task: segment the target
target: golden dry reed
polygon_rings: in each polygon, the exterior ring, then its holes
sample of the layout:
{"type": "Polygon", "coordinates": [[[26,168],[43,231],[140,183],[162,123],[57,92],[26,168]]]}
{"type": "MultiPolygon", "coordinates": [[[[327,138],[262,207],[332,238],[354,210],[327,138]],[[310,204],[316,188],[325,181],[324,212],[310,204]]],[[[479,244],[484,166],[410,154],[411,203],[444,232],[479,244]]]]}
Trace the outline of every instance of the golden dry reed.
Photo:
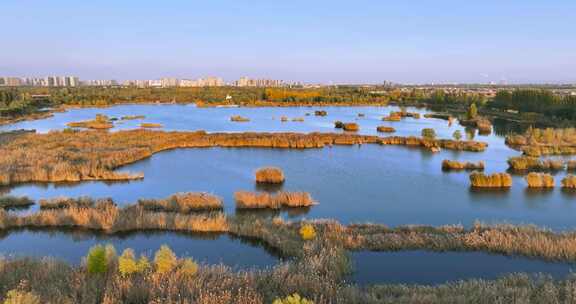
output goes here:
{"type": "Polygon", "coordinates": [[[576,176],[571,174],[569,174],[563,178],[561,182],[562,188],[567,189],[576,189],[576,176]]]}
{"type": "Polygon", "coordinates": [[[491,175],[486,175],[482,173],[478,172],[472,172],[469,177],[470,181],[472,187],[477,188],[508,188],[512,186],[512,178],[510,174],[504,173],[495,173],[491,175]]]}
{"type": "Polygon", "coordinates": [[[257,170],[255,174],[256,182],[259,183],[266,183],[279,184],[284,182],[285,181],[285,177],[283,172],[280,168],[274,167],[265,167],[257,170]]]}
{"type": "Polygon", "coordinates": [[[275,194],[263,193],[257,193],[245,191],[239,191],[234,194],[237,209],[255,209],[264,208],[279,209],[283,207],[306,207],[314,205],[315,203],[309,193],[305,192],[279,192],[275,194]]]}
{"type": "Polygon", "coordinates": [[[442,165],[442,170],[448,171],[453,170],[477,170],[481,171],[485,169],[485,165],[483,161],[475,162],[477,163],[471,162],[462,162],[450,160],[443,160],[442,165]]]}
{"type": "Polygon", "coordinates": [[[555,185],[554,179],[552,175],[544,173],[540,173],[532,172],[525,176],[525,179],[529,188],[553,188],[555,185]]]}
{"type": "Polygon", "coordinates": [[[354,132],[359,131],[359,125],[356,123],[345,123],[343,124],[343,128],[345,131],[349,131],[354,132]]]}
{"type": "Polygon", "coordinates": [[[395,128],[387,126],[377,126],[377,132],[386,133],[392,133],[396,131],[395,128]]]}
{"type": "Polygon", "coordinates": [[[175,212],[186,213],[194,211],[219,210],[223,208],[223,204],[222,199],[214,195],[202,192],[186,192],[174,194],[165,199],[140,199],[137,204],[146,210],[158,211],[175,212]]]}

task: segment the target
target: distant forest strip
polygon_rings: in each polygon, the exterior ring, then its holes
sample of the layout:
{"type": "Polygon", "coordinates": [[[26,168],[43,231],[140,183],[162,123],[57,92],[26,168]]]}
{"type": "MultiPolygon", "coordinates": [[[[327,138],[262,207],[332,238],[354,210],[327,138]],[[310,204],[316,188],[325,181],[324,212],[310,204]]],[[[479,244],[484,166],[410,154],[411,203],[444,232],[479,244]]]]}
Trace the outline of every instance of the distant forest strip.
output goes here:
{"type": "Polygon", "coordinates": [[[184,87],[162,88],[110,87],[91,87],[57,88],[34,87],[0,88],[0,119],[6,119],[34,115],[46,107],[77,106],[108,106],[116,104],[137,103],[195,103],[201,106],[224,105],[255,106],[276,106],[385,105],[392,102],[402,105],[417,105],[428,106],[435,110],[442,111],[448,109],[465,110],[474,103],[482,113],[491,113],[495,110],[504,113],[508,110],[512,110],[531,115],[568,120],[576,120],[576,96],[563,96],[554,94],[550,89],[500,89],[494,98],[487,98],[482,94],[461,91],[447,92],[439,89],[405,88],[349,86],[332,86],[316,88],[264,88],[242,87],[184,87]]]}

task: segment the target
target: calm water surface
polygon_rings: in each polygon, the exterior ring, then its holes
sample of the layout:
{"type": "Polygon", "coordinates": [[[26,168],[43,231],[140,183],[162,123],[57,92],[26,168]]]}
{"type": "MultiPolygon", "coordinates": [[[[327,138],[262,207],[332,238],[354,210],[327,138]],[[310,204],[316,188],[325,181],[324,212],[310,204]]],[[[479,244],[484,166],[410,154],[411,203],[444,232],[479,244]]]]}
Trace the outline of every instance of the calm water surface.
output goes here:
{"type": "Polygon", "coordinates": [[[510,273],[526,273],[531,274],[544,273],[558,279],[563,279],[572,273],[575,265],[563,263],[552,263],[526,258],[512,257],[476,252],[441,252],[415,251],[391,252],[369,252],[361,251],[352,254],[355,272],[349,280],[359,284],[393,283],[416,284],[439,284],[453,281],[471,279],[495,279],[510,273]]]}
{"type": "Polygon", "coordinates": [[[225,235],[197,235],[169,232],[141,232],[119,235],[100,235],[85,231],[71,231],[45,230],[41,231],[19,230],[0,235],[0,255],[5,256],[35,256],[42,257],[49,256],[75,264],[79,264],[91,247],[97,244],[113,244],[119,255],[125,248],[132,248],[138,256],[143,253],[153,260],[155,251],[159,249],[161,245],[167,245],[175,252],[178,257],[191,257],[200,263],[215,264],[222,263],[236,269],[259,268],[270,267],[278,263],[278,259],[262,247],[257,244],[225,235]]]}

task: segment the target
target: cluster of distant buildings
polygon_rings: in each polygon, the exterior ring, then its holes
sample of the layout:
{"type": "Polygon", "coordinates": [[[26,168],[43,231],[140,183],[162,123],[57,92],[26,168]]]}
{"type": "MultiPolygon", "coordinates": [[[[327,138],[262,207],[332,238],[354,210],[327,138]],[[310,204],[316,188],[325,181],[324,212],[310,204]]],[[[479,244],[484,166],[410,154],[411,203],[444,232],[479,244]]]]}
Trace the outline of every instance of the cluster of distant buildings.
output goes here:
{"type": "Polygon", "coordinates": [[[4,86],[13,87],[23,86],[44,87],[67,87],[90,86],[129,86],[141,88],[155,88],[178,87],[213,87],[226,86],[249,87],[280,87],[300,85],[302,83],[287,83],[281,80],[267,79],[254,79],[242,76],[239,80],[227,83],[221,77],[208,77],[192,79],[165,78],[150,80],[128,80],[121,82],[114,80],[89,80],[81,81],[78,77],[72,76],[47,76],[49,77],[38,78],[0,77],[0,87],[4,86]]]}
{"type": "Polygon", "coordinates": [[[0,86],[26,86],[49,87],[74,87],[82,85],[79,78],[74,76],[49,76],[41,78],[28,77],[24,78],[14,77],[0,77],[0,86]]]}

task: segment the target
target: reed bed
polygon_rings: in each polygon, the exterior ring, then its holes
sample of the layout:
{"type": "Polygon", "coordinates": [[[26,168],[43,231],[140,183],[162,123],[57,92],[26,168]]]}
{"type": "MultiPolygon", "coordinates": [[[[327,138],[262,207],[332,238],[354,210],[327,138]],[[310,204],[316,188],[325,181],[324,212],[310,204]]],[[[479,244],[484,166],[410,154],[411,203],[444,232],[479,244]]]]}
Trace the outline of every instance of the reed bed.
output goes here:
{"type": "Polygon", "coordinates": [[[233,115],[235,116],[231,116],[230,119],[233,122],[249,122],[250,120],[251,119],[238,115],[233,115]]]}
{"type": "Polygon", "coordinates": [[[144,115],[125,115],[127,116],[123,116],[119,119],[124,120],[135,120],[144,119],[147,117],[144,115]]]}
{"type": "Polygon", "coordinates": [[[162,128],[163,126],[162,124],[156,123],[141,123],[140,126],[142,128],[162,128]]]}
{"type": "Polygon", "coordinates": [[[95,199],[88,197],[73,198],[65,197],[58,197],[54,198],[48,199],[43,199],[39,200],[40,209],[46,210],[51,209],[81,208],[88,208],[105,209],[111,206],[116,206],[116,205],[111,198],[95,199]]]}
{"type": "Polygon", "coordinates": [[[509,169],[515,171],[540,170],[538,171],[558,171],[562,170],[567,167],[567,163],[560,159],[550,159],[542,160],[536,157],[524,156],[517,157],[512,157],[508,159],[509,169]]]}
{"type": "Polygon", "coordinates": [[[27,208],[32,205],[34,205],[34,201],[25,196],[20,197],[12,196],[0,196],[0,209],[20,209],[27,208]]]}
{"type": "Polygon", "coordinates": [[[219,210],[223,209],[223,204],[222,199],[214,195],[202,192],[187,192],[183,193],[177,193],[165,199],[140,199],[137,204],[146,210],[157,211],[172,212],[187,213],[197,211],[219,210]]]}
{"type": "Polygon", "coordinates": [[[461,162],[452,160],[448,160],[444,159],[442,163],[442,170],[446,171],[450,171],[455,170],[453,171],[464,170],[474,170],[483,171],[485,167],[485,165],[483,161],[475,162],[477,163],[471,162],[461,162]]]}
{"type": "Polygon", "coordinates": [[[106,116],[105,115],[97,114],[94,120],[90,120],[77,122],[73,122],[67,123],[67,126],[73,128],[84,128],[100,130],[113,128],[114,126],[110,119],[106,116]]]}
{"type": "Polygon", "coordinates": [[[396,132],[395,128],[387,126],[377,126],[377,132],[386,133],[392,133],[396,132]]]}
{"type": "Polygon", "coordinates": [[[492,126],[491,122],[487,119],[483,118],[474,118],[476,119],[466,120],[460,120],[460,124],[464,126],[472,127],[478,129],[479,133],[482,134],[490,134],[492,131],[492,126]]]}
{"type": "Polygon", "coordinates": [[[555,185],[553,176],[549,174],[532,172],[525,176],[525,179],[529,188],[554,188],[555,185]]]}
{"type": "Polygon", "coordinates": [[[12,137],[0,146],[0,185],[30,182],[77,182],[91,180],[127,180],[140,179],[144,177],[142,173],[130,173],[114,172],[117,168],[149,157],[155,153],[166,150],[181,148],[231,147],[298,149],[320,148],[333,145],[347,145],[370,144],[418,146],[425,148],[437,146],[447,149],[473,151],[482,151],[487,147],[486,143],[472,141],[434,140],[412,137],[383,137],[342,133],[310,133],[306,134],[296,133],[207,133],[203,131],[191,132],[168,132],[140,129],[126,131],[110,132],[84,131],[80,132],[70,132],[58,131],[45,134],[23,133],[12,137]]]}
{"type": "Polygon", "coordinates": [[[319,116],[324,117],[322,116],[327,116],[327,111],[323,110],[316,110],[314,113],[315,116],[319,116]]]}
{"type": "Polygon", "coordinates": [[[344,123],[343,126],[343,130],[348,131],[355,132],[359,131],[359,125],[356,123],[344,123]]]}
{"type": "Polygon", "coordinates": [[[472,172],[469,177],[470,181],[472,187],[477,188],[508,188],[512,186],[512,178],[510,174],[504,173],[495,173],[491,175],[486,175],[482,173],[478,172],[472,172]]]}
{"type": "Polygon", "coordinates": [[[138,205],[134,205],[121,208],[109,205],[100,208],[84,207],[75,207],[56,209],[44,209],[30,215],[16,216],[0,210],[0,229],[31,228],[82,228],[101,231],[105,233],[115,233],[142,230],[156,230],[198,232],[228,232],[227,220],[223,213],[203,214],[186,214],[163,212],[151,212],[138,205]]]}
{"type": "Polygon", "coordinates": [[[255,174],[256,182],[259,183],[282,184],[285,180],[285,177],[283,172],[280,168],[274,167],[265,167],[257,170],[255,174]]]}
{"type": "Polygon", "coordinates": [[[264,208],[279,209],[283,207],[308,207],[314,205],[315,203],[309,193],[305,192],[279,192],[275,194],[263,193],[258,193],[243,191],[239,191],[234,194],[237,209],[257,209],[264,208]]]}
{"type": "Polygon", "coordinates": [[[562,188],[567,189],[576,189],[576,176],[571,174],[569,174],[562,179],[561,184],[562,188]]]}
{"type": "Polygon", "coordinates": [[[391,112],[389,115],[382,118],[383,121],[389,121],[394,122],[401,121],[402,117],[401,113],[399,112],[391,112]]]}
{"type": "Polygon", "coordinates": [[[522,151],[527,155],[537,157],[544,155],[565,155],[576,154],[576,128],[556,129],[549,128],[543,129],[530,128],[523,134],[513,134],[506,137],[505,143],[512,148],[522,151]]]}

